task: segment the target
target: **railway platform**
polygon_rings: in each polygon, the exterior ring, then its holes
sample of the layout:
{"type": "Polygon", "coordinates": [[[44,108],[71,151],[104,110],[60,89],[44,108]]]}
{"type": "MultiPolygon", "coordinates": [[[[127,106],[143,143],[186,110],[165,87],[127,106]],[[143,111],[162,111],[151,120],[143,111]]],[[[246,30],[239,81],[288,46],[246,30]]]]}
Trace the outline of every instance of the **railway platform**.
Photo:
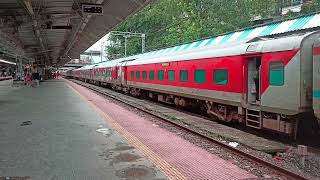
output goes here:
{"type": "Polygon", "coordinates": [[[74,83],[63,80],[52,80],[43,82],[39,87],[11,87],[11,81],[0,81],[0,88],[0,148],[0,179],[4,177],[23,177],[33,179],[143,179],[147,180],[182,179],[255,179],[256,176],[228,161],[221,158],[185,140],[173,133],[155,125],[145,117],[140,116],[136,113],[102,97],[87,89],[74,83]]]}
{"type": "Polygon", "coordinates": [[[66,84],[61,81],[54,80],[44,82],[36,88],[30,87],[11,87],[11,81],[0,81],[0,179],[7,177],[21,177],[20,179],[44,180],[57,179],[74,179],[78,180],[85,179],[121,179],[140,176],[143,179],[166,179],[165,175],[159,170],[137,150],[110,127],[103,118],[98,114],[66,84]]]}

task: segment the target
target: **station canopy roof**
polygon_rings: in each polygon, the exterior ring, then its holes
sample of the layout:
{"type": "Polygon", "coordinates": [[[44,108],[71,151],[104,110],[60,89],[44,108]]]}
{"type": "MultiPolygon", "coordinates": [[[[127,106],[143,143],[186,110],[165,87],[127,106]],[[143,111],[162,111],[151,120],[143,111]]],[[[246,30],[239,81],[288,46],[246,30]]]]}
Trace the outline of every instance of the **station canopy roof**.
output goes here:
{"type": "Polygon", "coordinates": [[[8,61],[15,62],[20,59],[25,63],[37,61],[43,64],[61,66],[72,59],[79,58],[79,55],[123,21],[130,15],[136,12],[149,3],[150,0],[0,0],[0,58],[8,61]],[[82,13],[82,4],[100,4],[103,8],[103,15],[94,15],[82,13]]]}

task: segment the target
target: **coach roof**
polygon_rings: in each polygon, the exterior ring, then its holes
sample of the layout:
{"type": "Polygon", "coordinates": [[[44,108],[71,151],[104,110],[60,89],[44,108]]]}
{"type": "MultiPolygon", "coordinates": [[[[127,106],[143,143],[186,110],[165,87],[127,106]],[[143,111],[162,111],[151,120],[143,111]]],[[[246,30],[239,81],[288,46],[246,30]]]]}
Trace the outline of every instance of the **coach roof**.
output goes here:
{"type": "Polygon", "coordinates": [[[219,45],[212,45],[200,48],[178,52],[166,54],[161,54],[149,57],[147,56],[141,56],[137,57],[137,60],[128,62],[127,65],[135,65],[155,63],[169,62],[178,61],[198,59],[206,58],[231,56],[248,54],[251,53],[256,53],[269,52],[291,50],[296,49],[300,47],[302,39],[311,33],[306,33],[298,35],[292,35],[284,37],[278,38],[255,38],[245,41],[240,41],[227,43],[219,45]],[[250,48],[250,52],[248,51],[250,48]]]}

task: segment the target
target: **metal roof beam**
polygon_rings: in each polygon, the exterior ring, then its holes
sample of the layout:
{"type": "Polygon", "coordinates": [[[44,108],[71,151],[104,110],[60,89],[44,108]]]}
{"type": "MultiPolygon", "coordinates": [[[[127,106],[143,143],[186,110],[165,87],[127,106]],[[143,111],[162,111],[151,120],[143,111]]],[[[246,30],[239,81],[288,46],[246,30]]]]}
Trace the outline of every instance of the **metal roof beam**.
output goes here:
{"type": "MultiPolygon", "coordinates": [[[[36,16],[33,10],[32,4],[31,0],[23,0],[25,7],[32,19],[34,30],[37,37],[39,41],[42,51],[48,51],[47,50],[47,48],[45,46],[42,35],[41,36],[39,24],[36,18],[36,16]]],[[[45,55],[47,59],[48,60],[49,60],[49,56],[47,52],[45,54],[45,55]]]]}
{"type": "MultiPolygon", "coordinates": [[[[10,36],[10,32],[7,32],[5,33],[0,30],[0,52],[4,54],[9,57],[13,57],[13,58],[17,56],[24,56],[24,50],[23,50],[21,45],[16,38],[11,35],[10,36]]],[[[25,59],[27,58],[25,57],[24,57],[25,59]]]]}
{"type": "MultiPolygon", "coordinates": [[[[70,50],[73,46],[74,43],[78,35],[81,34],[84,29],[85,28],[87,24],[90,20],[92,16],[93,15],[87,15],[86,17],[82,18],[80,24],[79,22],[79,26],[78,26],[76,31],[74,32],[73,36],[69,42],[68,47],[67,45],[66,50],[63,54],[63,57],[67,55],[70,50]]],[[[97,4],[101,4],[105,1],[103,0],[97,0],[96,3],[97,4]]]]}

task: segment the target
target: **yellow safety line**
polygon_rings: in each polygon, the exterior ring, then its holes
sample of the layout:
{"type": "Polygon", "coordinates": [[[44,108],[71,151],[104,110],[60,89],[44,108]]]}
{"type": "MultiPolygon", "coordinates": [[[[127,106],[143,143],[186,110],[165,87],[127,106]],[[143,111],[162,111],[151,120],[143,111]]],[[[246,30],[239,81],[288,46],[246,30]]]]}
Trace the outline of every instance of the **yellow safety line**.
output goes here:
{"type": "Polygon", "coordinates": [[[151,150],[145,145],[136,137],[133,135],[120,125],[113,119],[94,104],[88,100],[88,99],[75,89],[69,84],[66,84],[84,100],[98,113],[107,120],[114,130],[116,130],[123,138],[127,140],[128,143],[137,149],[144,154],[147,159],[149,160],[157,167],[171,180],[183,180],[187,179],[186,177],[175,168],[170,165],[169,163],[164,160],[157,154],[151,150]]]}

